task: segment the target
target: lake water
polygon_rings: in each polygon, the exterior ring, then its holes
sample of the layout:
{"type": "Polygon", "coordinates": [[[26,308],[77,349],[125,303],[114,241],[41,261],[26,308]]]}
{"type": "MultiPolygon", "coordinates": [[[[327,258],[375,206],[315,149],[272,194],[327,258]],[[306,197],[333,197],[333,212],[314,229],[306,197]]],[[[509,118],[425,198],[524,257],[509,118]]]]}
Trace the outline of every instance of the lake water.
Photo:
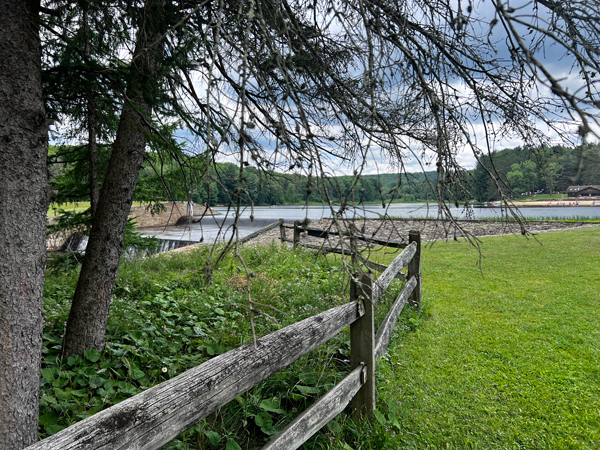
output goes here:
{"type": "MultiPolygon", "coordinates": [[[[234,219],[232,210],[228,215],[227,208],[216,207],[214,211],[221,212],[219,216],[204,217],[200,223],[183,226],[138,230],[145,235],[151,235],[163,239],[209,242],[231,237],[234,219]]],[[[255,231],[282,218],[287,223],[305,219],[316,220],[331,217],[331,211],[324,206],[298,206],[254,207],[253,211],[249,208],[244,209],[238,222],[239,236],[242,237],[255,231]],[[255,220],[249,220],[252,213],[255,220]]],[[[393,217],[410,218],[438,217],[438,208],[436,204],[416,203],[410,204],[391,204],[385,209],[378,205],[367,205],[346,212],[345,216],[349,218],[356,217],[369,217],[376,218],[386,214],[393,217]]],[[[579,217],[600,219],[600,207],[580,206],[567,206],[563,207],[526,207],[520,208],[520,212],[525,218],[553,219],[562,218],[566,219],[579,217]]],[[[453,207],[449,209],[456,218],[471,219],[501,218],[501,208],[475,208],[469,211],[453,207]]]]}

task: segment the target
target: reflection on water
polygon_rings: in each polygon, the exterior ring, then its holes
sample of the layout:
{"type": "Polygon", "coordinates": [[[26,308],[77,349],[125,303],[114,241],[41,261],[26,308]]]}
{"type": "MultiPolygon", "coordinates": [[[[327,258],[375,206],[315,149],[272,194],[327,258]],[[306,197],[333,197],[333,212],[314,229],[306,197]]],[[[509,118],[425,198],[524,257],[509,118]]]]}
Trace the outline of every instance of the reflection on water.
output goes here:
{"type": "MultiPolygon", "coordinates": [[[[216,207],[215,210],[222,214],[218,216],[204,217],[200,223],[182,226],[138,230],[145,235],[152,235],[164,239],[211,242],[230,238],[234,232],[234,216],[232,210],[228,212],[227,208],[216,207]]],[[[246,208],[242,212],[238,221],[237,228],[240,238],[282,218],[288,223],[303,219],[318,220],[325,218],[332,217],[332,212],[327,206],[286,206],[246,208]]],[[[438,204],[414,203],[409,204],[392,204],[385,208],[380,205],[363,205],[344,211],[344,218],[360,217],[378,218],[384,215],[402,218],[415,218],[438,217],[438,204]]],[[[575,218],[579,217],[600,218],[600,207],[578,206],[571,207],[526,207],[520,209],[520,214],[527,218],[544,219],[575,218]]],[[[461,208],[451,207],[450,210],[454,217],[462,219],[474,219],[501,218],[503,211],[499,208],[474,208],[470,210],[465,210],[461,208]]]]}

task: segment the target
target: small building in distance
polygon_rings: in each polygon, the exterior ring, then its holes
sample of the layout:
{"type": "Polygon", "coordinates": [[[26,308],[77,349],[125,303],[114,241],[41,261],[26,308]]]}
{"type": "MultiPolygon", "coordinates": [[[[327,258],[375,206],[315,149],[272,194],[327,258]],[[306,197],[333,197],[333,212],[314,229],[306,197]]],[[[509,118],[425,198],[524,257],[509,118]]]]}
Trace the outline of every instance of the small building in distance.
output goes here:
{"type": "Polygon", "coordinates": [[[584,185],[582,186],[568,186],[567,193],[569,198],[582,197],[600,196],[600,185],[584,185]]]}

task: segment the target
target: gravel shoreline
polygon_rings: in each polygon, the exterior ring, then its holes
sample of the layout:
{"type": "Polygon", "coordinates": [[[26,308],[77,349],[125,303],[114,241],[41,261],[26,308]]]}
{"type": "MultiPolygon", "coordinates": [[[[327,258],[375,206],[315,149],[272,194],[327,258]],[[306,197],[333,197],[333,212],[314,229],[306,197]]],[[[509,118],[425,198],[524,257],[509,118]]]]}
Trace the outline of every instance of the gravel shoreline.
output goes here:
{"type": "MultiPolygon", "coordinates": [[[[429,219],[389,219],[383,220],[361,219],[353,221],[339,221],[340,225],[344,228],[351,222],[366,236],[408,243],[408,234],[410,230],[417,230],[421,232],[421,240],[425,242],[454,239],[504,235],[522,235],[521,223],[510,221],[473,220],[452,222],[429,219]]],[[[600,226],[600,223],[540,221],[529,221],[522,223],[529,235],[535,235],[539,233],[600,226]]],[[[272,243],[280,244],[280,232],[278,227],[247,242],[246,245],[268,245],[272,243]]],[[[301,236],[301,242],[314,245],[335,247],[339,245],[338,236],[331,236],[325,244],[323,239],[308,236],[304,232],[301,236]]],[[[337,229],[330,219],[324,219],[310,222],[309,226],[324,229],[337,229]]],[[[166,253],[175,253],[188,251],[200,245],[209,245],[207,244],[196,244],[177,249],[166,253]]],[[[292,229],[286,229],[286,235],[289,240],[293,237],[292,229]]],[[[364,247],[366,243],[359,241],[359,246],[364,247]]],[[[292,246],[288,241],[287,245],[292,246]]]]}
{"type": "MultiPolygon", "coordinates": [[[[398,219],[376,220],[363,219],[354,221],[356,227],[366,236],[403,242],[408,242],[408,234],[410,230],[420,230],[422,241],[430,241],[476,237],[504,235],[510,234],[521,235],[523,230],[518,222],[476,220],[451,222],[438,220],[422,219],[398,219]]],[[[522,223],[527,232],[532,235],[544,232],[599,226],[600,223],[531,221],[522,223]]],[[[274,229],[257,237],[249,242],[249,244],[266,245],[272,242],[280,243],[280,229],[274,229]]],[[[329,219],[310,222],[309,226],[323,229],[336,228],[329,219]]],[[[308,236],[304,233],[301,237],[301,242],[319,245],[323,243],[323,239],[308,236]]],[[[286,233],[288,239],[292,239],[293,231],[287,228],[286,233]]],[[[332,237],[327,245],[335,246],[338,242],[332,237]]],[[[342,222],[342,227],[347,226],[348,221],[342,222]]]]}

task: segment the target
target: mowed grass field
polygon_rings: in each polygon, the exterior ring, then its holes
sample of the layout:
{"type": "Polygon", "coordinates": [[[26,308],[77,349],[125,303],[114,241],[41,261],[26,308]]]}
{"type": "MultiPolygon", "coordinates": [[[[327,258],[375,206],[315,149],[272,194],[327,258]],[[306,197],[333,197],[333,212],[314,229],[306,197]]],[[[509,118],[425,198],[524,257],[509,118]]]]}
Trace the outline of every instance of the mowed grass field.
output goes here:
{"type": "MultiPolygon", "coordinates": [[[[90,208],[90,201],[81,201],[83,202],[71,203],[67,203],[61,204],[53,203],[49,206],[48,215],[50,217],[54,216],[56,211],[60,210],[76,212],[82,212],[90,208]]],[[[144,204],[141,202],[133,202],[132,207],[141,206],[144,204]]]]}
{"type": "MultiPolygon", "coordinates": [[[[418,311],[409,305],[401,316],[387,354],[377,366],[377,412],[374,419],[355,425],[345,413],[339,416],[301,448],[325,450],[452,449],[600,449],[600,226],[539,234],[538,241],[515,235],[481,238],[482,265],[476,250],[465,241],[439,242],[423,246],[423,303],[418,311]]],[[[112,304],[106,351],[63,361],[58,357],[78,268],[51,266],[46,279],[43,379],[41,385],[40,434],[42,438],[227,350],[252,341],[246,307],[245,272],[239,260],[231,255],[216,269],[212,286],[206,286],[201,273],[210,251],[206,246],[188,254],[161,255],[122,263],[112,304]]],[[[213,418],[204,420],[167,446],[171,449],[260,449],[270,437],[349,372],[347,331],[221,409],[213,418]]],[[[253,300],[273,308],[276,322],[259,315],[253,319],[259,336],[348,301],[347,275],[336,256],[315,258],[314,252],[275,245],[263,247],[248,246],[240,251],[249,268],[258,275],[250,283],[253,300]]],[[[393,296],[389,294],[378,306],[377,324],[387,311],[393,296]]],[[[397,255],[374,252],[371,257],[388,263],[397,255]]]]}
{"type": "Polygon", "coordinates": [[[388,448],[515,449],[600,449],[600,226],[576,230],[538,234],[538,241],[517,236],[483,238],[481,248],[484,256],[480,271],[478,253],[464,241],[439,242],[423,250],[423,311],[412,322],[413,331],[398,331],[390,346],[389,354],[381,369],[384,384],[379,384],[379,403],[388,407],[388,415],[398,419],[398,425],[389,431],[396,435],[386,444],[388,448]]]}

